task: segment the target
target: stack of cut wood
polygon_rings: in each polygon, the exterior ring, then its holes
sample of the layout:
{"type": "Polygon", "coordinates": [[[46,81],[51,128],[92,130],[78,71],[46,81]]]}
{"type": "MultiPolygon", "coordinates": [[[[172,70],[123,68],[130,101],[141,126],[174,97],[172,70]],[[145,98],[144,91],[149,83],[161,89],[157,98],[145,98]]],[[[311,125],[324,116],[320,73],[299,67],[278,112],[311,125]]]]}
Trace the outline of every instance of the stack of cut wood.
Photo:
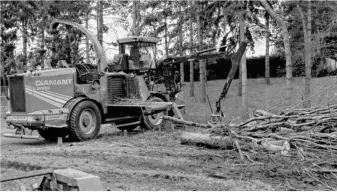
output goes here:
{"type": "Polygon", "coordinates": [[[276,114],[261,110],[256,110],[253,117],[243,122],[231,122],[219,124],[220,123],[212,124],[202,124],[185,121],[166,116],[162,118],[185,124],[206,128],[203,132],[198,133],[182,132],[180,139],[183,144],[198,144],[226,149],[233,149],[238,151],[242,160],[247,160],[253,163],[257,163],[250,157],[250,154],[256,154],[257,151],[268,155],[279,156],[291,159],[306,165],[306,169],[312,171],[337,173],[337,105],[328,106],[304,109],[295,109],[286,111],[276,114]]]}

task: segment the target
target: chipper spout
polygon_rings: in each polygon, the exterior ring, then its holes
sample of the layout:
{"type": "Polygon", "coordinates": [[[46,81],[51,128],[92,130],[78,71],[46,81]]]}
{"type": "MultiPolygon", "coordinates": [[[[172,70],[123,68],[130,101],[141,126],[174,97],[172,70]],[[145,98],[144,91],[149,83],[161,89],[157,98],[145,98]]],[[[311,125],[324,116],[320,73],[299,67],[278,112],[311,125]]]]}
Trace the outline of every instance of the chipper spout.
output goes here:
{"type": "Polygon", "coordinates": [[[56,28],[58,23],[62,24],[69,25],[76,28],[82,32],[86,35],[93,45],[95,49],[98,59],[99,57],[98,69],[100,72],[104,72],[107,67],[107,62],[103,47],[102,46],[99,42],[96,36],[93,35],[90,31],[79,24],[78,24],[74,22],[57,19],[54,19],[52,25],[53,23],[53,28],[56,28]]]}

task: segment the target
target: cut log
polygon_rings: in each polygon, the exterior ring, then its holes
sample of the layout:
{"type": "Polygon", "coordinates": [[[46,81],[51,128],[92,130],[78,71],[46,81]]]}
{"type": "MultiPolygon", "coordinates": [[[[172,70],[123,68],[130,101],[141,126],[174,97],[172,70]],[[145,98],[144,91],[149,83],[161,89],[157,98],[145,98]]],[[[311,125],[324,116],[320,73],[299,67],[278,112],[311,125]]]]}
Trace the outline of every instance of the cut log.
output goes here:
{"type": "Polygon", "coordinates": [[[180,137],[181,143],[181,144],[185,144],[200,145],[215,148],[233,149],[233,142],[230,137],[224,136],[215,136],[210,134],[198,133],[186,132],[182,132],[180,137]]]}

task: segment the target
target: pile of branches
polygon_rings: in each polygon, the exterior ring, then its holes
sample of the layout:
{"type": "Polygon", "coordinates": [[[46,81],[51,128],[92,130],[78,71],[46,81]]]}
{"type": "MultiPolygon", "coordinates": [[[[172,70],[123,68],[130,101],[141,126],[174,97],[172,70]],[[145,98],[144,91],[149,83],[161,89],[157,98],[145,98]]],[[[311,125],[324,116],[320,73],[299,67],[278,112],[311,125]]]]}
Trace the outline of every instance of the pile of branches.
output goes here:
{"type": "Polygon", "coordinates": [[[261,110],[256,110],[251,118],[243,122],[238,122],[214,123],[203,124],[180,120],[166,116],[162,118],[189,125],[206,128],[202,133],[182,132],[180,139],[183,144],[198,144],[230,150],[236,150],[242,161],[248,161],[254,164],[260,164],[256,160],[258,156],[264,155],[274,159],[286,159],[288,165],[295,165],[304,172],[322,184],[331,189],[335,189],[322,182],[315,177],[313,177],[313,173],[328,173],[337,179],[337,105],[303,109],[295,109],[286,111],[276,114],[261,110]]]}

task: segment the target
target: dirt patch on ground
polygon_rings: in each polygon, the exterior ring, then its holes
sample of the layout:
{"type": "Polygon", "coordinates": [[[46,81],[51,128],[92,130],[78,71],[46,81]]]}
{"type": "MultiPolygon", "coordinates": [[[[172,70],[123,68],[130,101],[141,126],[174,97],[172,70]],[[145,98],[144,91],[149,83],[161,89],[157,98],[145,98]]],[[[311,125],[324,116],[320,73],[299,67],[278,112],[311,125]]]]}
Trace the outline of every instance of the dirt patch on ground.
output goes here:
{"type": "MultiPolygon", "coordinates": [[[[272,186],[257,180],[252,179],[248,180],[235,178],[214,176],[219,174],[220,168],[228,168],[230,165],[226,159],[226,154],[222,151],[205,149],[192,146],[187,146],[181,145],[177,139],[180,131],[165,131],[161,132],[149,132],[122,137],[116,134],[106,135],[98,139],[91,141],[79,143],[65,143],[61,148],[54,145],[41,146],[23,149],[11,150],[2,147],[1,166],[2,175],[17,175],[23,172],[46,168],[72,168],[96,175],[100,177],[104,187],[113,190],[273,190],[272,186]]],[[[7,182],[2,184],[2,190],[18,190],[20,185],[28,185],[38,181],[35,179],[26,179],[21,181],[7,182]]]]}
{"type": "MultiPolygon", "coordinates": [[[[2,147],[1,166],[1,174],[6,175],[17,175],[27,171],[49,168],[59,169],[64,168],[72,168],[99,176],[105,188],[113,190],[219,190],[287,190],[295,188],[305,190],[314,190],[322,188],[322,184],[314,182],[286,170],[282,170],[274,167],[270,164],[258,165],[246,165],[239,160],[238,154],[234,151],[227,151],[193,146],[181,145],[178,138],[179,130],[173,131],[165,130],[161,132],[153,132],[137,133],[123,137],[119,133],[103,135],[98,139],[92,141],[77,143],[64,143],[61,148],[54,144],[38,146],[13,150],[2,147]]],[[[20,185],[28,186],[33,183],[38,183],[43,177],[4,183],[1,190],[19,190],[20,185]]]]}

